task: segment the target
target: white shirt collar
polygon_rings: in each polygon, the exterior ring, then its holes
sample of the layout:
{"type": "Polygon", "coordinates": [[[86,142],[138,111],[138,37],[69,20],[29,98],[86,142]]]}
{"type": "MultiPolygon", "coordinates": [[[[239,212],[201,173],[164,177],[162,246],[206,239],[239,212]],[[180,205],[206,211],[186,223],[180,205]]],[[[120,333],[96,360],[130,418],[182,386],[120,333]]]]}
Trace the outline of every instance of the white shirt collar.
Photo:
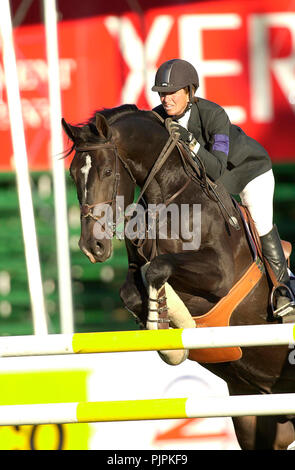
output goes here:
{"type": "Polygon", "coordinates": [[[184,116],[183,116],[179,119],[177,121],[181,126],[187,129],[188,127],[188,122],[190,117],[191,111],[191,109],[189,109],[185,114],[184,116]]]}

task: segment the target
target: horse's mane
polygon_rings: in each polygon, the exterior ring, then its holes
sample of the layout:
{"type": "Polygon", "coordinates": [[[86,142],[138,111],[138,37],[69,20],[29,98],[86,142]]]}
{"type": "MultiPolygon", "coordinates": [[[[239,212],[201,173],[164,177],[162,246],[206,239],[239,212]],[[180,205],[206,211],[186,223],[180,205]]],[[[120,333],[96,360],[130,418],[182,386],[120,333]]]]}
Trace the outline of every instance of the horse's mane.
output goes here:
{"type": "MultiPolygon", "coordinates": [[[[139,110],[136,105],[132,104],[126,104],[113,108],[105,108],[95,111],[90,118],[83,122],[78,123],[77,126],[81,128],[82,133],[88,142],[96,142],[100,139],[98,135],[95,123],[97,113],[101,114],[107,119],[109,126],[115,122],[120,118],[126,115],[129,115],[133,113],[143,114],[147,117],[155,119],[154,114],[150,111],[139,110]]],[[[71,148],[65,151],[64,158],[71,154],[74,149],[75,145],[74,143],[71,148]]]]}
{"type": "Polygon", "coordinates": [[[96,111],[89,121],[91,122],[96,119],[95,118],[96,113],[98,112],[104,116],[107,120],[110,125],[118,119],[127,114],[133,113],[139,111],[136,105],[132,104],[125,104],[114,108],[105,108],[99,111],[96,111]]]}
{"type": "Polygon", "coordinates": [[[93,141],[97,141],[97,130],[95,126],[95,122],[97,113],[101,114],[106,118],[109,125],[113,124],[118,119],[125,115],[130,114],[136,112],[140,112],[135,104],[126,104],[113,108],[105,108],[98,110],[94,111],[90,118],[83,122],[78,123],[77,126],[83,128],[84,133],[88,137],[90,142],[93,141]]]}
{"type": "Polygon", "coordinates": [[[101,114],[107,119],[109,126],[115,122],[120,118],[126,115],[135,113],[139,115],[140,114],[144,115],[145,117],[158,120],[153,112],[148,110],[142,110],[138,109],[136,105],[132,104],[126,104],[113,108],[104,108],[100,110],[95,111],[91,117],[83,125],[92,124],[95,122],[95,118],[97,113],[101,114]]]}
{"type": "Polygon", "coordinates": [[[97,113],[102,114],[107,120],[110,125],[116,121],[118,119],[127,114],[133,113],[139,111],[136,105],[132,104],[126,104],[113,108],[104,108],[100,110],[96,110],[93,114],[84,124],[84,125],[91,124],[95,122],[95,118],[97,113]]]}

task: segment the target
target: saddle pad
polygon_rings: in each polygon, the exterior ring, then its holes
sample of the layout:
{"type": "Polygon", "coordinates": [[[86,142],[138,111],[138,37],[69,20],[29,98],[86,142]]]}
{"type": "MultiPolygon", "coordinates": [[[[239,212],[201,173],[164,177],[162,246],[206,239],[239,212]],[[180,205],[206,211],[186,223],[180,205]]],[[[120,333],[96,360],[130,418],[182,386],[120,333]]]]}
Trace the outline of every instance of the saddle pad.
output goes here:
{"type": "MultiPolygon", "coordinates": [[[[222,327],[230,325],[230,319],[232,314],[235,309],[250,292],[262,277],[263,271],[260,260],[256,260],[237,283],[233,287],[226,296],[221,299],[209,312],[201,316],[197,316],[193,317],[197,328],[204,327],[222,327]]],[[[215,348],[199,349],[190,350],[188,358],[201,363],[214,363],[234,361],[239,360],[242,356],[242,351],[240,347],[228,347],[224,348],[215,348]]]]}

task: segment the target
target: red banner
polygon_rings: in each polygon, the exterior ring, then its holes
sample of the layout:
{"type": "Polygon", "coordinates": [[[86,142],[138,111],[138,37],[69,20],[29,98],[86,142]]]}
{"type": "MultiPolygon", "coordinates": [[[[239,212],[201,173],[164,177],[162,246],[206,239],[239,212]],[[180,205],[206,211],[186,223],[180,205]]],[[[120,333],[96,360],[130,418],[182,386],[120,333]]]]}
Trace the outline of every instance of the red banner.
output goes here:
{"type": "MultiPolygon", "coordinates": [[[[95,16],[83,16],[67,20],[66,14],[58,25],[61,87],[64,118],[73,123],[83,122],[96,110],[106,107],[112,107],[125,103],[134,103],[147,110],[159,103],[158,95],[150,91],[157,68],[164,60],[179,57],[188,60],[197,68],[200,78],[200,88],[196,94],[224,106],[232,121],[240,126],[267,149],[273,161],[294,161],[295,97],[295,3],[287,0],[212,1],[170,3],[141,1],[142,12],[132,11],[129,7],[116,13],[117,2],[109,0],[108,8],[97,6],[95,16]]],[[[49,156],[49,109],[45,30],[42,23],[24,24],[14,30],[15,49],[30,169],[48,169],[49,156]]],[[[5,84],[9,77],[5,77],[2,58],[0,64],[0,121],[1,143],[0,170],[12,169],[12,152],[9,118],[5,84]]],[[[59,7],[63,11],[63,1],[59,7]]]]}

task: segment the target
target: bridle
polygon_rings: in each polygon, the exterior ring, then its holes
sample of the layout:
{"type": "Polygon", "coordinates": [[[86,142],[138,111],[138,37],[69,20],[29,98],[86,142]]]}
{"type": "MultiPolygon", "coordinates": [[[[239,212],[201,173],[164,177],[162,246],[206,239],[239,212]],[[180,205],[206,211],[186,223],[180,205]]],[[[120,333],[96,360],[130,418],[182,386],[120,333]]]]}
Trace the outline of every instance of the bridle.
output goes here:
{"type": "MultiPolygon", "coordinates": [[[[100,149],[109,149],[114,151],[115,157],[115,178],[112,196],[111,200],[92,204],[82,204],[80,207],[82,218],[91,218],[101,225],[100,216],[97,216],[93,213],[93,209],[98,206],[104,204],[109,204],[111,207],[115,205],[120,179],[120,174],[118,170],[119,161],[127,172],[133,184],[136,186],[137,182],[128,164],[120,155],[117,146],[111,142],[106,142],[102,143],[99,143],[80,146],[74,146],[75,152],[82,152],[100,149]]],[[[178,143],[179,136],[171,134],[165,144],[163,148],[151,169],[145,182],[135,203],[135,208],[151,182],[154,178],[169,156],[178,143]]],[[[148,239],[148,237],[144,237],[143,239],[135,240],[131,240],[131,242],[137,249],[139,254],[148,261],[144,253],[144,246],[148,239]]],[[[164,202],[166,207],[186,189],[192,180],[192,179],[189,175],[184,185],[179,189],[167,200],[164,202]]],[[[113,221],[106,226],[109,230],[108,236],[112,237],[117,229],[117,223],[113,221]]],[[[151,260],[156,255],[157,251],[157,244],[156,240],[152,240],[151,260]]],[[[124,220],[128,222],[131,218],[131,215],[127,216],[123,215],[124,220]]],[[[150,209],[146,208],[146,212],[150,209]]],[[[144,230],[148,230],[147,226],[144,230]]]]}
{"type": "MultiPolygon", "coordinates": [[[[114,151],[115,157],[115,177],[112,198],[107,201],[91,204],[86,203],[81,205],[81,215],[85,218],[89,217],[99,222],[99,217],[93,214],[93,210],[97,205],[107,204],[114,205],[116,200],[120,179],[120,174],[118,171],[118,164],[121,163],[123,167],[127,172],[133,184],[136,186],[137,182],[128,164],[120,155],[118,151],[118,147],[112,142],[106,142],[102,143],[98,143],[81,146],[74,146],[75,152],[83,152],[101,149],[109,149],[114,151]]],[[[165,162],[177,144],[178,142],[178,137],[174,135],[170,135],[164,147],[153,165],[136,201],[135,203],[135,207],[144,194],[149,185],[165,162]]],[[[189,177],[184,185],[171,197],[165,203],[166,207],[169,204],[186,189],[191,180],[189,177]]]]}

